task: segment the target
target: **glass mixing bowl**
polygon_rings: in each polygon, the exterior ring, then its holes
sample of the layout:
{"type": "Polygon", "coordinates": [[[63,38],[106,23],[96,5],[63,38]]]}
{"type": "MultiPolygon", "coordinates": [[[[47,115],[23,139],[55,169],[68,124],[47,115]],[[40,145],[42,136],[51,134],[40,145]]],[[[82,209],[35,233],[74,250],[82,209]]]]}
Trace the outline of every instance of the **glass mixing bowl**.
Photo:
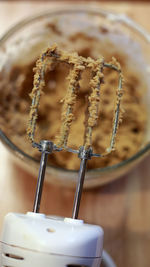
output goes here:
{"type": "MultiPolygon", "coordinates": [[[[145,139],[139,151],[130,158],[112,166],[90,170],[86,171],[85,188],[95,187],[110,182],[124,174],[128,171],[146,156],[150,149],[149,135],[150,129],[150,118],[149,114],[150,100],[150,92],[149,88],[150,84],[149,79],[150,65],[149,67],[150,59],[149,46],[150,36],[147,32],[129,18],[122,14],[117,14],[103,10],[96,6],[69,5],[68,7],[53,8],[49,11],[26,19],[22,21],[8,31],[0,40],[0,71],[5,68],[9,72],[11,66],[15,63],[23,64],[31,61],[39,55],[42,49],[46,47],[50,43],[60,43],[64,42],[67,35],[71,33],[85,32],[92,36],[97,36],[99,28],[103,29],[103,33],[105,33],[106,28],[109,28],[109,36],[106,37],[111,39],[114,47],[125,52],[129,60],[129,64],[139,72],[144,83],[146,83],[148,89],[146,93],[143,97],[143,100],[147,108],[148,114],[147,131],[145,135],[145,139]],[[63,35],[52,36],[49,31],[47,26],[52,24],[57,23],[61,29],[63,35]]],[[[0,130],[0,137],[5,146],[12,152],[10,154],[15,162],[22,168],[33,175],[38,175],[39,162],[23,151],[17,143],[13,143],[6,133],[0,130]]],[[[77,177],[77,171],[72,171],[47,165],[46,176],[47,181],[56,184],[72,187],[75,185],[77,177]]],[[[109,46],[112,53],[113,53],[113,47],[109,46]]],[[[56,30],[54,26],[53,30],[56,30]]]]}

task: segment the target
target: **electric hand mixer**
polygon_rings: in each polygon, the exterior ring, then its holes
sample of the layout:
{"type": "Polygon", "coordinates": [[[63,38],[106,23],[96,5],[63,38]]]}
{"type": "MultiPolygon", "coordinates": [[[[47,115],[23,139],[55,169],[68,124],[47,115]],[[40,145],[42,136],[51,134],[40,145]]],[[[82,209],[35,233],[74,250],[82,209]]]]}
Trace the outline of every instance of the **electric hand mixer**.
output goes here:
{"type": "Polygon", "coordinates": [[[5,218],[2,235],[1,258],[1,267],[34,267],[74,267],[97,267],[101,264],[103,245],[103,229],[99,226],[86,224],[81,220],[78,219],[78,215],[83,186],[87,161],[93,157],[103,157],[111,152],[114,148],[116,135],[119,122],[120,103],[122,94],[122,87],[123,79],[120,66],[115,59],[109,63],[105,63],[103,57],[100,57],[96,60],[79,56],[75,53],[67,53],[62,51],[55,45],[46,50],[39,58],[36,64],[34,80],[34,86],[31,94],[32,102],[28,130],[28,134],[33,146],[37,148],[42,152],[33,212],[25,214],[19,214],[9,213],[5,218]],[[66,218],[52,217],[39,213],[43,185],[48,155],[55,151],[60,151],[65,150],[71,153],[76,153],[81,160],[72,214],[72,218],[66,218]],[[42,91],[45,84],[44,80],[46,71],[55,68],[56,63],[64,62],[70,65],[70,71],[68,79],[69,83],[68,89],[64,100],[62,116],[62,122],[59,140],[57,145],[50,141],[44,140],[39,143],[34,140],[38,108],[42,91]],[[92,151],[92,129],[96,124],[98,117],[98,109],[100,97],[100,86],[103,81],[103,69],[106,67],[118,72],[119,76],[119,81],[116,93],[116,106],[114,110],[114,115],[110,147],[106,149],[106,153],[102,154],[97,154],[92,151]],[[73,109],[76,102],[76,97],[80,88],[79,84],[82,72],[86,68],[91,69],[91,78],[90,85],[91,93],[88,98],[88,114],[86,120],[83,146],[76,150],[67,146],[69,133],[73,117],[73,109]]]}

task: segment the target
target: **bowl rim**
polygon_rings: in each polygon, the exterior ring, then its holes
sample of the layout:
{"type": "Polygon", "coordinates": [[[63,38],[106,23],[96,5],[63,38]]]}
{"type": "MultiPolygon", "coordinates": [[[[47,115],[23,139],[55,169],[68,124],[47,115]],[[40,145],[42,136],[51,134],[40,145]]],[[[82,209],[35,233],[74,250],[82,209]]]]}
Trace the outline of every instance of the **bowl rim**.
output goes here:
{"type": "MultiPolygon", "coordinates": [[[[95,14],[103,16],[108,17],[114,21],[115,20],[124,23],[128,27],[130,27],[139,32],[145,39],[150,44],[150,34],[143,28],[137,23],[124,14],[117,13],[107,10],[99,8],[99,9],[94,5],[89,4],[85,6],[82,4],[70,4],[66,6],[61,5],[54,7],[47,11],[43,11],[34,15],[31,15],[24,19],[18,22],[13,26],[9,29],[6,32],[0,39],[0,48],[6,40],[12,35],[23,27],[34,21],[43,17],[59,15],[69,11],[74,13],[79,12],[89,12],[89,14],[95,14]]],[[[88,169],[86,173],[95,173],[99,174],[107,172],[109,173],[113,170],[117,170],[129,164],[134,162],[136,160],[141,158],[141,156],[147,154],[150,150],[150,142],[149,142],[135,154],[129,158],[111,166],[104,167],[100,168],[88,169]]],[[[13,152],[20,158],[29,161],[31,160],[34,164],[39,164],[39,160],[36,159],[24,152],[8,138],[4,132],[0,128],[0,138],[3,143],[13,152]]],[[[64,168],[58,167],[53,166],[49,164],[47,164],[46,172],[49,173],[49,169],[56,171],[60,171],[64,173],[78,173],[78,170],[69,170],[64,168]]]]}

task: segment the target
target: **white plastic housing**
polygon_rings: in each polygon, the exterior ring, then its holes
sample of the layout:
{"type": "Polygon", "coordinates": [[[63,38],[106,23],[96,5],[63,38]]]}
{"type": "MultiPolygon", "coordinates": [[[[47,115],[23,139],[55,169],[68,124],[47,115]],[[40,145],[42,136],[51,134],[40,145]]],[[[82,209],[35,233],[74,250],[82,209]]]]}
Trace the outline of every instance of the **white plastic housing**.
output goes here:
{"type": "Polygon", "coordinates": [[[103,243],[103,229],[98,226],[86,224],[81,220],[76,220],[69,218],[47,217],[43,214],[30,213],[25,214],[20,214],[10,213],[5,217],[3,231],[2,230],[0,265],[2,267],[8,266],[15,267],[75,267],[79,266],[86,267],[99,267],[101,262],[103,243]]]}

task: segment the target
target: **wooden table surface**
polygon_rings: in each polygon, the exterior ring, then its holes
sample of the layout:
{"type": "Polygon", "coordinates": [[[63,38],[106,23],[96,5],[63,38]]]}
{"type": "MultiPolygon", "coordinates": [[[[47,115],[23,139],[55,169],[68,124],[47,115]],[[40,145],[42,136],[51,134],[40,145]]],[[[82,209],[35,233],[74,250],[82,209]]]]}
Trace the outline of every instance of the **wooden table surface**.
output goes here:
{"type": "MultiPolygon", "coordinates": [[[[150,157],[147,157],[144,161],[128,174],[120,179],[108,185],[92,190],[87,191],[83,193],[80,213],[80,217],[90,223],[94,223],[103,226],[105,233],[105,239],[104,246],[114,259],[118,267],[149,267],[150,265],[150,185],[150,165],[149,163],[150,157]]],[[[11,211],[18,212],[25,212],[32,209],[32,205],[33,201],[36,183],[36,179],[26,174],[11,163],[8,158],[8,153],[1,143],[0,146],[0,229],[1,231],[4,215],[11,211]]],[[[60,5],[57,1],[54,3],[50,2],[22,1],[24,2],[14,1],[0,1],[0,36],[10,27],[21,19],[26,17],[30,14],[49,8],[53,5],[60,5]]],[[[63,216],[71,216],[74,191],[72,190],[54,186],[46,183],[44,188],[41,211],[50,214],[55,214],[63,216]]],[[[126,13],[150,31],[150,4],[142,4],[142,2],[137,4],[129,3],[102,3],[100,6],[123,13],[126,13]]]]}

